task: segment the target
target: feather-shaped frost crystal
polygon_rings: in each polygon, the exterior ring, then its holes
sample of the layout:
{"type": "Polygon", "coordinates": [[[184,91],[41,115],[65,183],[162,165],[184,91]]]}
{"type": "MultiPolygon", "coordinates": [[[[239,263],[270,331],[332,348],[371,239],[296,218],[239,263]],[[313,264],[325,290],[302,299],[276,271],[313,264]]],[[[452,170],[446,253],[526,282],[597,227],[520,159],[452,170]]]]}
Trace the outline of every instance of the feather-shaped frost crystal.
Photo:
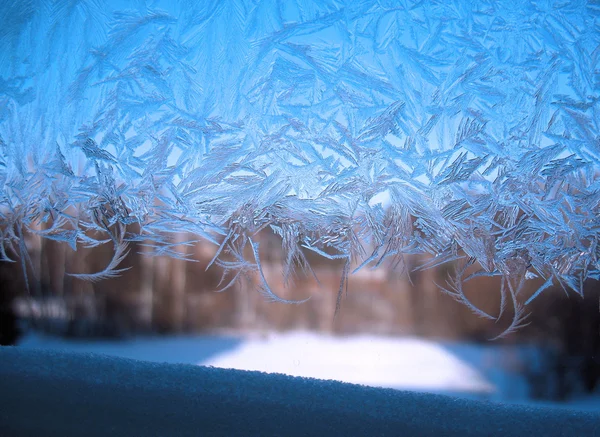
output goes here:
{"type": "MultiPolygon", "coordinates": [[[[126,237],[114,238],[117,227],[138,222],[146,238],[169,252],[165,232],[186,231],[220,245],[219,256],[235,252],[261,229],[271,229],[283,235],[284,250],[289,252],[286,279],[294,263],[307,267],[302,248],[346,261],[340,290],[349,272],[388,260],[404,269],[403,254],[421,252],[433,255],[433,264],[467,257],[490,275],[503,275],[508,293],[516,299],[521,282],[533,277],[572,288],[583,280],[600,276],[598,240],[600,132],[600,8],[594,1],[403,2],[334,0],[162,2],[167,11],[142,2],[5,1],[0,7],[0,208],[2,259],[23,251],[21,228],[74,245],[94,245],[89,229],[104,235],[96,241],[112,241],[117,252],[110,266],[96,278],[112,276],[125,253],[126,237]],[[51,230],[40,233],[35,224],[53,219],[51,230]]],[[[458,277],[445,290],[462,300],[458,277]]],[[[253,260],[238,261],[245,270],[253,260]]],[[[259,266],[257,245],[251,244],[259,266]]]]}

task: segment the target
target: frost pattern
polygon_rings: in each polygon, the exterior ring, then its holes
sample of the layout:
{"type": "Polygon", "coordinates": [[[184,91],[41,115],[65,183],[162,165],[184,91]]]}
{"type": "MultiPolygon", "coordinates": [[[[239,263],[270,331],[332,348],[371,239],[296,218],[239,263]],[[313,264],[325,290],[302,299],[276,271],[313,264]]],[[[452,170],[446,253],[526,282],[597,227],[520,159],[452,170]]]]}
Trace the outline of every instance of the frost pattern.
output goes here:
{"type": "Polygon", "coordinates": [[[525,281],[538,276],[547,281],[525,304],[554,283],[582,293],[585,278],[599,279],[600,145],[600,6],[594,1],[425,1],[285,0],[143,1],[13,0],[0,5],[0,181],[1,259],[29,263],[23,236],[24,230],[77,247],[113,243],[116,257],[98,274],[72,272],[87,280],[117,275],[119,262],[126,254],[128,240],[152,240],[156,253],[180,256],[168,235],[186,231],[220,246],[214,262],[225,269],[224,288],[248,273],[259,271],[264,295],[283,302],[263,279],[256,233],[267,228],[279,235],[286,255],[286,282],[297,267],[308,270],[307,251],[343,261],[340,297],[352,271],[388,263],[404,271],[406,254],[425,253],[433,256],[423,269],[451,262],[455,273],[440,287],[483,317],[497,318],[473,306],[462,292],[461,283],[477,275],[502,275],[502,310],[512,301],[516,315],[511,330],[523,323],[524,305],[518,295],[525,281]],[[139,225],[139,234],[129,233],[133,224],[139,225]]]}

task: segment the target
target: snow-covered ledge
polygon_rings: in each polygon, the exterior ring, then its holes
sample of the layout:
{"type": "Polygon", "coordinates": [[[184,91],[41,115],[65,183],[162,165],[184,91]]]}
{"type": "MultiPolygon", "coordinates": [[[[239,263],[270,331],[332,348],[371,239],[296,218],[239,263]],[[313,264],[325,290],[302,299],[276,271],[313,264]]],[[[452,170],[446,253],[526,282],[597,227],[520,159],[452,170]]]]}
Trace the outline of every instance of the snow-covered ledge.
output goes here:
{"type": "Polygon", "coordinates": [[[364,436],[379,435],[402,436],[480,436],[484,435],[519,436],[600,436],[600,414],[544,408],[522,407],[480,402],[435,395],[374,388],[338,382],[255,372],[185,365],[161,364],[90,354],[72,354],[7,347],[0,349],[0,436],[198,436],[202,435],[245,436],[364,436]]]}

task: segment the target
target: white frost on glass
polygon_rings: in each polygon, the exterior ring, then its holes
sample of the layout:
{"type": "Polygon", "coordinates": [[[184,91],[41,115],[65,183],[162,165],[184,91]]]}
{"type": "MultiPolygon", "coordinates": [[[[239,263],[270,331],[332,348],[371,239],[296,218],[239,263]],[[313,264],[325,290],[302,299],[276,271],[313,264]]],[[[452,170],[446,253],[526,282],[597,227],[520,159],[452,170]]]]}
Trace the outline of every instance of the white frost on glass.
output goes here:
{"type": "MultiPolygon", "coordinates": [[[[19,0],[0,5],[0,170],[1,258],[19,259],[27,267],[23,229],[78,247],[106,243],[115,245],[115,260],[93,280],[114,275],[131,239],[152,240],[158,253],[180,256],[168,235],[188,231],[220,246],[216,263],[232,278],[261,269],[255,233],[267,227],[280,236],[286,255],[285,277],[298,267],[309,268],[304,257],[307,250],[345,261],[339,294],[356,268],[389,263],[405,271],[405,254],[433,254],[432,266],[453,260],[457,270],[444,289],[484,317],[496,318],[472,306],[460,290],[468,265],[478,266],[480,275],[503,276],[503,304],[513,304],[516,314],[511,330],[523,322],[524,304],[517,296],[525,281],[536,276],[547,280],[542,290],[555,283],[582,293],[584,279],[599,277],[598,249],[600,105],[600,6],[587,1],[446,1],[442,2],[325,0],[275,1],[119,1],[19,0]],[[140,224],[140,235],[130,234],[125,225],[140,224]],[[255,256],[242,256],[246,246],[255,256]]],[[[261,290],[273,300],[281,300],[264,280],[261,290]]]]}

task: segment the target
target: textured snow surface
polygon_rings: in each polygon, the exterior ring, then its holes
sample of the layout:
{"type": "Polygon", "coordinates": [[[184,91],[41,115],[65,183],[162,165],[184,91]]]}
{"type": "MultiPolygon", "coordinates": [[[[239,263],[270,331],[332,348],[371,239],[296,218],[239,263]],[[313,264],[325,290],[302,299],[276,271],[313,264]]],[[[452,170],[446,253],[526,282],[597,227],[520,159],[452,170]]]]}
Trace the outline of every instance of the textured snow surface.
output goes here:
{"type": "Polygon", "coordinates": [[[301,331],[286,333],[271,333],[265,336],[249,335],[237,335],[233,336],[213,335],[154,337],[142,337],[119,341],[69,341],[62,339],[31,334],[18,341],[21,348],[61,350],[66,352],[95,353],[149,361],[191,364],[258,371],[341,381],[378,387],[452,393],[464,392],[478,394],[485,398],[503,399],[509,397],[508,393],[522,382],[513,377],[503,384],[499,375],[501,371],[501,351],[468,345],[452,344],[444,345],[418,338],[389,338],[366,335],[343,337],[337,337],[301,331]]]}
{"type": "MultiPolygon", "coordinates": [[[[404,255],[419,251],[434,255],[431,266],[455,260],[446,291],[469,305],[460,288],[467,266],[476,262],[481,274],[503,276],[503,303],[515,306],[514,329],[523,319],[522,301],[516,296],[527,278],[542,277],[540,292],[554,283],[582,292],[584,278],[598,278],[599,146],[599,111],[600,7],[593,1],[344,1],[340,0],[254,1],[61,1],[4,1],[0,7],[0,203],[3,259],[19,256],[24,267],[29,269],[22,228],[72,245],[114,244],[115,258],[102,272],[71,272],[91,281],[116,275],[129,241],[138,237],[125,231],[125,225],[139,223],[143,238],[152,241],[157,253],[179,256],[167,234],[184,230],[220,246],[216,263],[227,269],[222,287],[261,267],[256,233],[263,229],[279,234],[286,255],[285,278],[296,268],[306,269],[307,250],[344,263],[340,291],[347,283],[346,276],[357,268],[388,263],[405,271],[404,255]]],[[[262,277],[261,291],[272,300],[280,300],[262,277]]],[[[496,317],[473,308],[482,317],[496,317]]]]}
{"type": "Polygon", "coordinates": [[[195,436],[199,435],[250,436],[364,435],[457,436],[497,435],[502,436],[600,436],[600,415],[592,413],[486,403],[430,394],[421,394],[321,380],[255,372],[170,364],[159,364],[91,354],[70,354],[62,352],[3,347],[0,353],[0,433],[16,437],[36,435],[53,436],[134,436],[195,436]]]}

